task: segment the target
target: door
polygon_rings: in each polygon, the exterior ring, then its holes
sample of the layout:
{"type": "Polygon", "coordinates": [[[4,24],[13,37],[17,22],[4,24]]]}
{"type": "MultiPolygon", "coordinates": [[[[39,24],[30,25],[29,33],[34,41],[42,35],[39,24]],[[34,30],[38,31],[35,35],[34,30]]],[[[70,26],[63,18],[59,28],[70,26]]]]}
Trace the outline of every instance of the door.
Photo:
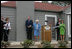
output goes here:
{"type": "MultiPolygon", "coordinates": [[[[55,25],[55,17],[47,17],[48,24],[51,24],[51,27],[54,27],[55,25]]],[[[55,29],[50,30],[52,31],[52,39],[55,40],[56,38],[56,36],[55,29]]]]}
{"type": "MultiPolygon", "coordinates": [[[[57,22],[57,16],[55,15],[45,15],[45,20],[47,20],[49,25],[50,23],[51,25],[51,30],[52,38],[50,39],[55,40],[56,40],[56,30],[52,28],[54,27],[55,27],[55,26],[57,22]]],[[[45,25],[47,25],[47,22],[45,22],[45,25]]]]}

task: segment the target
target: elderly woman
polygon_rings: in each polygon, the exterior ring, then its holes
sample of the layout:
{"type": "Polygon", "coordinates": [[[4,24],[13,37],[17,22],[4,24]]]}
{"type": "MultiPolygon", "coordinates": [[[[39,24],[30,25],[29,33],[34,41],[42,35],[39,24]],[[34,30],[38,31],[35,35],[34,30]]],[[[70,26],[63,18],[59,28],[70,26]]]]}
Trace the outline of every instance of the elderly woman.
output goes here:
{"type": "Polygon", "coordinates": [[[34,37],[36,42],[38,38],[39,41],[40,32],[41,28],[41,23],[40,25],[39,20],[35,20],[37,21],[33,24],[34,30],[34,37]]]}

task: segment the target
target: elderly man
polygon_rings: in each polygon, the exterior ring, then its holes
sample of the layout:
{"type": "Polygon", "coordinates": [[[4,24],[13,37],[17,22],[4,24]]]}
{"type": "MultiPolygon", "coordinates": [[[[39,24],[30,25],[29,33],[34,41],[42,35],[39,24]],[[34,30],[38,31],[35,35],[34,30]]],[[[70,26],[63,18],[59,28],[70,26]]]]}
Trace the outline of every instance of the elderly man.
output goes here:
{"type": "Polygon", "coordinates": [[[41,28],[41,23],[40,25],[38,18],[34,24],[33,23],[34,31],[34,37],[36,42],[38,38],[39,41],[40,32],[41,28]]]}
{"type": "Polygon", "coordinates": [[[34,21],[30,20],[30,16],[28,16],[28,20],[27,18],[25,25],[26,26],[27,38],[28,40],[32,40],[32,32],[33,28],[32,30],[33,26],[33,22],[34,21]]]}

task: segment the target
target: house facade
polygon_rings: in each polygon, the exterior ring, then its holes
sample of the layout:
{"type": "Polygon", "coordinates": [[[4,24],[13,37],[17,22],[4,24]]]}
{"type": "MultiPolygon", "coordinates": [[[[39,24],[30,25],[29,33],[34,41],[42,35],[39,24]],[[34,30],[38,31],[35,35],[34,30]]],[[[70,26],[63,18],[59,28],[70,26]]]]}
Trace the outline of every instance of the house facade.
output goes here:
{"type": "MultiPolygon", "coordinates": [[[[71,5],[70,5],[66,7],[57,6],[49,3],[42,3],[30,1],[11,1],[9,2],[8,2],[1,4],[1,16],[8,17],[10,18],[11,26],[12,28],[9,35],[9,40],[12,41],[21,41],[26,40],[26,35],[25,22],[27,18],[27,16],[31,16],[31,18],[34,22],[36,19],[39,19],[39,21],[41,25],[41,26],[46,25],[48,24],[44,21],[47,20],[48,20],[50,25],[51,23],[53,28],[56,24],[57,22],[58,17],[59,18],[64,19],[64,23],[66,24],[66,35],[65,33],[66,40],[69,40],[69,37],[71,37],[71,5]]],[[[57,30],[52,29],[52,40],[56,40],[57,39],[56,34],[57,36],[56,31],[57,30]]],[[[40,34],[40,38],[41,40],[41,36],[40,34]]]]}

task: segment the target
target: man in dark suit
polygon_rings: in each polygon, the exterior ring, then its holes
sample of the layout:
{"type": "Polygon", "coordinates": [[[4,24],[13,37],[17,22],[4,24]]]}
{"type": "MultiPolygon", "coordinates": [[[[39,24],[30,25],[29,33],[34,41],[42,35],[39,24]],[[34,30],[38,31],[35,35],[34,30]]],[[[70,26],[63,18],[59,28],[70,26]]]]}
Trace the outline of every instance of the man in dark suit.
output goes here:
{"type": "MultiPolygon", "coordinates": [[[[55,28],[57,29],[57,41],[60,40],[60,28],[59,27],[55,28]]],[[[57,26],[61,25],[60,24],[61,19],[58,18],[58,21],[56,25],[57,26]]]]}
{"type": "Polygon", "coordinates": [[[5,22],[4,23],[4,18],[5,17],[1,16],[1,42],[3,40],[4,28],[3,30],[4,26],[5,22]]]}
{"type": "Polygon", "coordinates": [[[28,18],[25,23],[27,35],[27,39],[30,40],[32,40],[32,34],[33,26],[33,22],[34,21],[30,20],[30,16],[28,16],[28,18]]]}

